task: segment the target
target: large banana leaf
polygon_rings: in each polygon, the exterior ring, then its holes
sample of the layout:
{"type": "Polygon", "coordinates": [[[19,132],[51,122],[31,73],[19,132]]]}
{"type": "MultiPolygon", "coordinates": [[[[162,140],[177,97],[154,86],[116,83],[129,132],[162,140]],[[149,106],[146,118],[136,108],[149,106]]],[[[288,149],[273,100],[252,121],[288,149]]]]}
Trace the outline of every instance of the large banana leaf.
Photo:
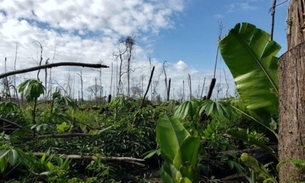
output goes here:
{"type": "Polygon", "coordinates": [[[181,122],[176,117],[172,116],[168,116],[164,114],[160,116],[158,120],[156,130],[156,136],[158,144],[161,150],[161,155],[165,161],[162,168],[161,173],[162,178],[164,182],[179,182],[192,183],[198,182],[197,166],[198,158],[198,151],[200,143],[199,137],[195,137],[190,135],[189,133],[184,127],[181,122]]]}
{"type": "Polygon", "coordinates": [[[162,115],[161,115],[158,120],[156,130],[156,135],[157,141],[161,150],[161,154],[165,160],[169,161],[169,162],[173,163],[175,157],[180,150],[180,148],[183,142],[190,134],[178,120],[178,119],[172,116],[162,115]]]}
{"type": "Polygon", "coordinates": [[[264,31],[255,27],[254,25],[247,23],[241,23],[243,24],[238,24],[232,29],[229,32],[226,36],[219,41],[219,46],[220,52],[225,62],[229,68],[234,78],[237,90],[240,96],[245,103],[246,107],[251,110],[261,110],[270,114],[276,114],[278,111],[278,87],[277,64],[277,60],[276,55],[280,49],[280,47],[275,41],[269,41],[270,35],[264,31]]]}

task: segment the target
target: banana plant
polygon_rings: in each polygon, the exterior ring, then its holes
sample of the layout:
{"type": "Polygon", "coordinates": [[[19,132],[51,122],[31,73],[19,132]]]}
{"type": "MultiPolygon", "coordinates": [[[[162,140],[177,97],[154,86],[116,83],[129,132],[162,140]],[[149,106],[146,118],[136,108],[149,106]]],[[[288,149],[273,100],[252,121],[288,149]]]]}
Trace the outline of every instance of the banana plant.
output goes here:
{"type": "Polygon", "coordinates": [[[202,100],[194,99],[190,101],[187,101],[183,103],[177,107],[174,113],[174,116],[182,120],[186,120],[194,122],[200,122],[201,118],[204,114],[208,116],[214,115],[218,116],[222,116],[228,119],[229,119],[236,113],[235,109],[225,103],[218,101],[208,100],[210,99],[202,100]]]}
{"type": "Polygon", "coordinates": [[[248,167],[252,175],[252,176],[248,178],[248,181],[251,183],[259,182],[268,183],[278,183],[275,177],[269,173],[269,172],[264,165],[260,164],[255,158],[246,153],[244,153],[241,155],[241,159],[244,164],[248,167]]]}
{"type": "Polygon", "coordinates": [[[156,134],[157,142],[161,150],[161,155],[165,161],[162,166],[161,175],[162,178],[165,183],[195,183],[199,182],[198,172],[197,171],[198,155],[198,151],[200,143],[199,137],[192,136],[184,127],[180,121],[176,117],[172,116],[168,116],[164,114],[165,115],[161,115],[157,123],[156,134]]]}
{"type": "Polygon", "coordinates": [[[253,25],[248,23],[239,23],[232,29],[229,32],[226,36],[219,41],[219,49],[223,59],[234,77],[237,91],[240,96],[240,103],[241,101],[246,109],[238,108],[240,112],[251,118],[268,129],[277,137],[276,130],[274,126],[274,121],[270,116],[278,114],[278,87],[277,64],[277,59],[276,55],[280,49],[280,45],[275,42],[270,40],[270,35],[266,32],[257,28],[253,25]],[[255,117],[250,113],[259,114],[259,118],[255,117]]]}

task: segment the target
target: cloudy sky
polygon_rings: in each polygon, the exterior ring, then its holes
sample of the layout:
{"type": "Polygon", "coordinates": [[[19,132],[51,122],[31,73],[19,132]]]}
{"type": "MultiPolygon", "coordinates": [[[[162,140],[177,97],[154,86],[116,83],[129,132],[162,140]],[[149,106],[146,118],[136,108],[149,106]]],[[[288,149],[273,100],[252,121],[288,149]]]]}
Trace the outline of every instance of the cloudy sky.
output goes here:
{"type": "MultiPolygon", "coordinates": [[[[102,63],[111,67],[107,69],[102,69],[102,83],[105,95],[115,94],[116,73],[119,63],[115,56],[123,46],[118,43],[121,37],[132,36],[136,42],[133,50],[131,86],[146,87],[152,65],[156,67],[154,82],[157,87],[157,93],[164,95],[164,75],[162,71],[162,67],[164,60],[167,73],[167,77],[172,79],[172,97],[178,97],[182,92],[183,80],[186,89],[188,85],[188,73],[191,77],[194,95],[200,95],[203,82],[207,87],[210,82],[213,72],[219,34],[219,22],[223,24],[222,36],[238,22],[249,22],[269,32],[271,28],[271,15],[269,11],[273,1],[269,0],[114,0],[1,0],[0,5],[0,61],[0,72],[11,71],[15,69],[22,69],[38,65],[41,53],[40,44],[43,48],[43,63],[49,58],[49,62],[70,62],[102,63]],[[13,67],[16,59],[16,68],[13,67]],[[7,59],[5,68],[5,57],[7,59]]],[[[84,80],[84,88],[94,85],[100,78],[98,70],[75,67],[62,67],[52,69],[52,86],[67,89],[67,83],[73,83],[72,89],[76,98],[79,90],[80,72],[84,80]]],[[[275,35],[274,39],[282,45],[281,53],[285,52],[286,44],[285,37],[287,2],[276,8],[275,35]]],[[[218,94],[224,96],[228,88],[226,83],[230,84],[229,90],[233,90],[231,77],[224,63],[219,59],[216,73],[217,77],[218,94]]],[[[17,84],[28,78],[35,78],[37,72],[17,75],[17,84]]],[[[124,88],[126,86],[126,73],[123,77],[124,88]]],[[[43,81],[43,71],[40,76],[43,81]]],[[[85,95],[89,95],[88,91],[85,95]]]]}

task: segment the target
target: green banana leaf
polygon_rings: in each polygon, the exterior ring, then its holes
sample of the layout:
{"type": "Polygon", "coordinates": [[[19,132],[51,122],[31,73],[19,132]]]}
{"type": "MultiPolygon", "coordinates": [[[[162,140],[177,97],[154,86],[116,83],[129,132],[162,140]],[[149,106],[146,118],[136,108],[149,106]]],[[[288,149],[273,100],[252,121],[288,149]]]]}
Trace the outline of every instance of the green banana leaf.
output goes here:
{"type": "Polygon", "coordinates": [[[227,130],[227,134],[231,135],[233,137],[243,141],[243,142],[247,142],[247,143],[255,145],[263,149],[267,152],[274,156],[276,159],[277,157],[277,156],[274,150],[270,147],[264,143],[260,141],[255,138],[248,135],[247,130],[239,128],[240,129],[231,129],[227,130]]]}
{"type": "Polygon", "coordinates": [[[206,115],[211,115],[222,116],[228,119],[229,119],[236,114],[236,110],[230,105],[225,105],[227,104],[220,102],[222,101],[205,100],[201,102],[203,103],[201,104],[199,113],[202,114],[203,111],[204,113],[205,111],[206,115]]]}
{"type": "Polygon", "coordinates": [[[246,107],[251,110],[258,110],[266,112],[270,114],[276,114],[278,111],[278,87],[277,64],[277,60],[276,55],[280,49],[280,45],[275,42],[269,40],[270,35],[264,31],[255,27],[254,25],[247,23],[239,23],[232,29],[229,32],[226,36],[219,41],[219,49],[223,59],[233,75],[237,90],[240,96],[245,103],[246,107]]]}
{"type": "Polygon", "coordinates": [[[177,118],[173,117],[174,116],[161,115],[158,120],[156,130],[156,137],[157,143],[158,143],[161,150],[161,155],[165,160],[171,162],[172,164],[174,160],[176,155],[180,150],[180,147],[186,137],[190,136],[189,132],[185,129],[183,125],[179,122],[177,118]]]}
{"type": "Polygon", "coordinates": [[[268,170],[253,157],[247,154],[248,153],[243,153],[240,158],[245,165],[250,169],[259,175],[257,176],[263,179],[263,183],[277,183],[277,181],[275,177],[268,172],[268,170]]]}
{"type": "Polygon", "coordinates": [[[198,182],[197,166],[198,158],[198,150],[200,145],[200,141],[199,137],[195,137],[190,135],[189,133],[184,127],[180,121],[176,117],[172,116],[168,116],[164,114],[160,116],[157,123],[156,132],[156,136],[158,144],[161,150],[161,155],[165,161],[162,168],[161,172],[161,176],[164,182],[198,182]]]}
{"type": "Polygon", "coordinates": [[[198,108],[200,104],[200,101],[196,99],[194,99],[190,101],[187,101],[183,103],[177,107],[173,115],[179,119],[183,119],[183,120],[187,118],[191,120],[197,120],[199,117],[198,108]]]}

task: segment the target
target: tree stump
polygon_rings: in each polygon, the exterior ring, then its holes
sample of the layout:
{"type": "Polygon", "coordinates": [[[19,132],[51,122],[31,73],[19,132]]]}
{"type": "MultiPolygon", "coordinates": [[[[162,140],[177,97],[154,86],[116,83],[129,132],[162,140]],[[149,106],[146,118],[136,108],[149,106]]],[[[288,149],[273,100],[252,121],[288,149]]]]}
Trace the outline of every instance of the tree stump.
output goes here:
{"type": "Polygon", "coordinates": [[[279,145],[278,147],[279,161],[284,163],[280,166],[279,175],[281,182],[291,182],[299,180],[305,180],[305,174],[298,172],[295,166],[289,162],[292,159],[305,160],[305,153],[304,149],[305,137],[305,42],[300,44],[287,52],[279,59],[279,130],[279,145]]]}
{"type": "Polygon", "coordinates": [[[295,165],[292,164],[290,160],[295,159],[305,161],[305,153],[304,149],[305,137],[305,41],[304,33],[305,29],[305,16],[304,8],[305,0],[292,0],[289,5],[287,23],[287,37],[288,51],[279,58],[279,127],[279,144],[278,148],[279,160],[282,164],[279,170],[279,176],[280,182],[295,182],[305,180],[305,174],[297,169],[295,165]]]}

